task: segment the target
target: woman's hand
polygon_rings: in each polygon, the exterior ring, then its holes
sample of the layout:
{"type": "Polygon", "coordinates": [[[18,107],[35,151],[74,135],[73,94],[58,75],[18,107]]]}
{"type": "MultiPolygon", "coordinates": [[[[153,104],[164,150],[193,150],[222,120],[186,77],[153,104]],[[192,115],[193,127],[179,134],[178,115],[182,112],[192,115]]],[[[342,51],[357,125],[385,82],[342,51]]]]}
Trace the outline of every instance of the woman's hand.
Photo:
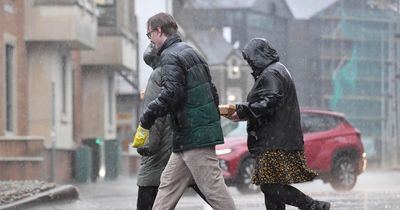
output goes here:
{"type": "Polygon", "coordinates": [[[235,112],[230,116],[226,116],[227,118],[234,122],[239,122],[240,120],[239,115],[238,117],[237,112],[235,112]]]}

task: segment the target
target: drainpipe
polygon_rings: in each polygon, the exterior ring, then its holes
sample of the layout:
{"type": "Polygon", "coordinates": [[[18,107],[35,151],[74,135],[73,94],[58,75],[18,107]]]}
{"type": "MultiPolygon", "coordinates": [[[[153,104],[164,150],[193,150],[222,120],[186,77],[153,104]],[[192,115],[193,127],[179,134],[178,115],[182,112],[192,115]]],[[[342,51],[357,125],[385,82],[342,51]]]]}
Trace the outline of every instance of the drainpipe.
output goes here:
{"type": "Polygon", "coordinates": [[[166,0],[166,12],[173,16],[173,10],[172,6],[173,6],[172,2],[174,1],[171,0],[166,0]]]}
{"type": "Polygon", "coordinates": [[[50,181],[54,182],[55,180],[55,165],[56,151],[55,146],[56,148],[56,124],[55,113],[56,115],[55,108],[55,82],[52,82],[51,85],[52,102],[51,107],[52,115],[51,122],[51,136],[50,134],[51,140],[51,144],[50,163],[50,181]]]}

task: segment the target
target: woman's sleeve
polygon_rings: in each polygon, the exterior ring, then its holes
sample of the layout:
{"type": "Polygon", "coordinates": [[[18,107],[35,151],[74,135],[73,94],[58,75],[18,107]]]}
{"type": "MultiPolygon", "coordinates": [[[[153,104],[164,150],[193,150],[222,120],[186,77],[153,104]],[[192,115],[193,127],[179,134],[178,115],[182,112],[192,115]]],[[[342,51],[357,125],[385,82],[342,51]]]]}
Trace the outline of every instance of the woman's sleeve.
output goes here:
{"type": "Polygon", "coordinates": [[[237,112],[238,116],[241,120],[245,120],[251,118],[260,118],[269,115],[273,114],[277,106],[279,106],[283,97],[283,83],[280,77],[272,72],[268,72],[262,75],[261,81],[259,81],[257,86],[254,90],[255,99],[244,103],[236,104],[237,112]]]}

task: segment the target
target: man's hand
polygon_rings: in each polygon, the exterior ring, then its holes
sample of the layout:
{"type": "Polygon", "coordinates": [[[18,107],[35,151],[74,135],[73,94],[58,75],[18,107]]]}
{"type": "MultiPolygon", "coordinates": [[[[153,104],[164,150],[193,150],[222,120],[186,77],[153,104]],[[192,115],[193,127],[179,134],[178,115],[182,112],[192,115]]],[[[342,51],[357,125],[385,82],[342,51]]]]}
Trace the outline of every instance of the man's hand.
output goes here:
{"type": "Polygon", "coordinates": [[[140,124],[138,127],[132,143],[131,146],[135,148],[137,148],[143,146],[148,138],[149,134],[149,130],[142,128],[140,124]]]}

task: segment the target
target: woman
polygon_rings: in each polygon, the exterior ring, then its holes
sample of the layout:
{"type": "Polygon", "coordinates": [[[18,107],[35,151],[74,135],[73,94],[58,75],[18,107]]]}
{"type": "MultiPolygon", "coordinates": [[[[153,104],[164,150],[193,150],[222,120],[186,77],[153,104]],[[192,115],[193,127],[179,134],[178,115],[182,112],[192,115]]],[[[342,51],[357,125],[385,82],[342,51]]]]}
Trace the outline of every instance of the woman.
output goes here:
{"type": "Polygon", "coordinates": [[[330,209],[330,203],[321,201],[314,200],[289,184],[311,181],[318,175],[316,173],[307,168],[304,156],[304,144],[300,121],[300,111],[295,86],[290,74],[284,65],[279,62],[279,57],[275,49],[274,50],[266,39],[256,38],[250,41],[245,47],[242,53],[244,58],[251,67],[255,83],[247,97],[247,102],[236,104],[236,112],[227,117],[234,121],[239,121],[244,120],[248,121],[247,129],[248,133],[248,140],[247,142],[249,151],[255,158],[256,162],[252,180],[254,184],[260,185],[261,189],[264,194],[266,210],[284,210],[286,204],[298,207],[299,209],[310,210],[326,210],[330,209]]]}

